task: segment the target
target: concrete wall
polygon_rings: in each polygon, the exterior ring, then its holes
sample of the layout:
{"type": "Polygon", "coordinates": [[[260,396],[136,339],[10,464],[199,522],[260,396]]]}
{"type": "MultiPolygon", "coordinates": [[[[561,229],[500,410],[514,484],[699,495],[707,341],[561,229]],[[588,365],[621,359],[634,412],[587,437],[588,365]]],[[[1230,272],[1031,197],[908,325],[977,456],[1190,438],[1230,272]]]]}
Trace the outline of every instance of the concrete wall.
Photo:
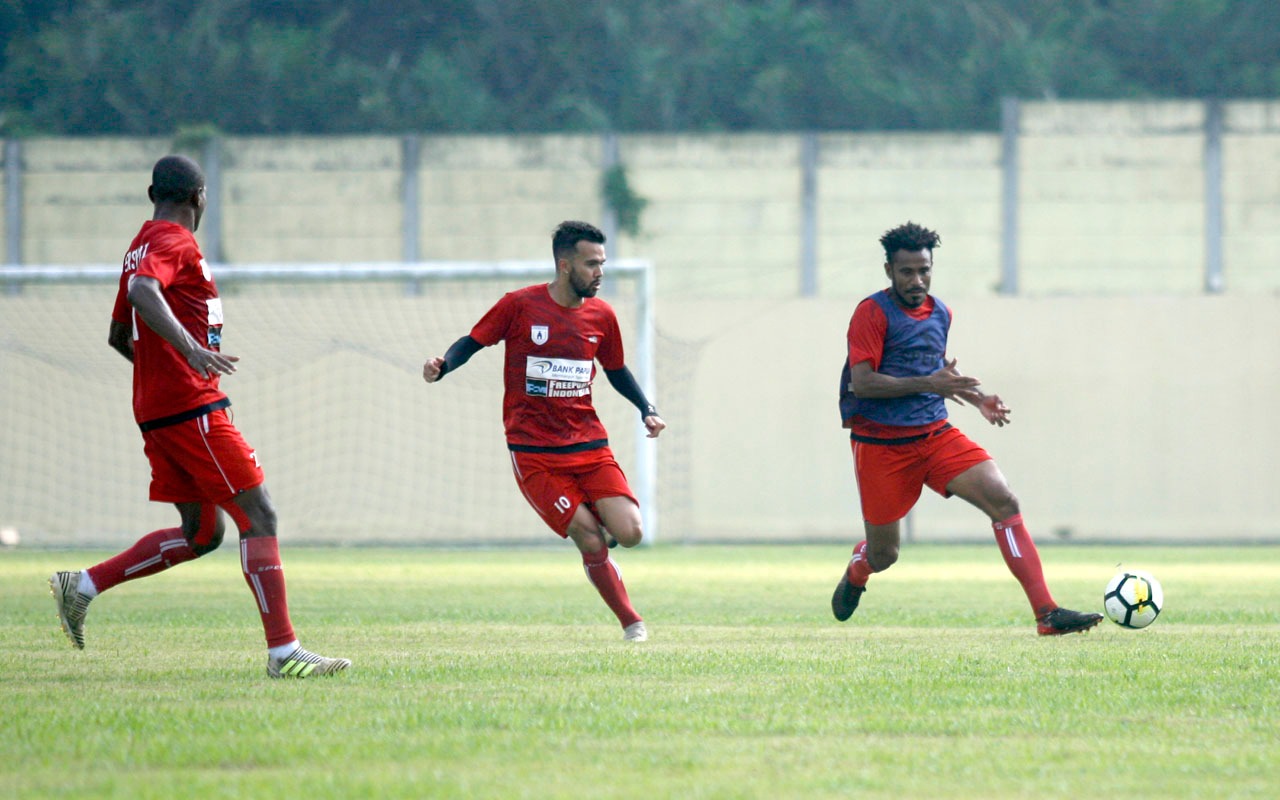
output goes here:
{"type": "MultiPolygon", "coordinates": [[[[1063,534],[1076,540],[1123,538],[1205,540],[1280,536],[1280,520],[1271,491],[1280,426],[1270,409],[1280,384],[1279,297],[1248,298],[1249,314],[1240,314],[1241,297],[1120,297],[972,298],[956,303],[950,350],[966,373],[978,376],[1013,408],[1012,426],[990,428],[973,409],[950,406],[953,422],[992,453],[1019,495],[1028,524],[1044,540],[1063,534]]],[[[861,525],[847,434],[840,429],[835,401],[844,339],[853,299],[772,302],[664,301],[661,321],[666,334],[700,342],[689,384],[664,383],[663,402],[686,390],[693,398],[690,419],[672,419],[672,437],[691,436],[689,469],[694,501],[681,523],[693,539],[748,538],[783,533],[853,537],[861,525]]],[[[985,538],[990,532],[983,515],[958,499],[944,501],[927,490],[913,517],[918,536],[930,539],[985,538]]],[[[940,257],[933,282],[936,295],[949,298],[950,264],[940,257]]],[[[669,517],[665,528],[668,539],[682,533],[669,517]]]]}
{"type": "MultiPolygon", "coordinates": [[[[1023,102],[1018,119],[1016,172],[1018,224],[1013,232],[1002,229],[1004,158],[1000,134],[824,133],[815,137],[812,239],[806,247],[804,140],[801,134],[618,135],[616,151],[635,191],[647,202],[638,236],[616,236],[611,255],[649,258],[659,265],[658,290],[663,297],[790,298],[800,294],[804,251],[814,252],[817,296],[833,298],[856,292],[882,260],[875,240],[887,228],[911,218],[939,230],[955,274],[954,296],[989,296],[999,290],[1006,237],[1015,242],[1021,295],[1199,292],[1206,282],[1206,104],[1199,102],[1100,103],[1023,102]]],[[[607,163],[604,137],[585,135],[420,136],[411,152],[401,137],[230,137],[218,143],[220,186],[214,201],[220,218],[220,259],[229,263],[399,261],[411,249],[420,260],[521,260],[546,257],[547,231],[564,218],[606,219],[599,181],[607,163]]],[[[150,212],[144,193],[150,164],[171,145],[159,139],[37,139],[22,142],[22,262],[33,264],[113,263],[131,230],[150,212]]],[[[1221,145],[1224,288],[1258,292],[1280,288],[1280,102],[1224,102],[1221,145]]]]}
{"type": "MultiPolygon", "coordinates": [[[[659,441],[659,503],[666,540],[852,538],[858,526],[856,489],[833,403],[845,329],[855,301],[884,285],[877,239],[884,229],[910,218],[942,231],[934,290],[956,308],[952,353],[1014,407],[1014,426],[989,430],[970,409],[953,409],[957,423],[997,456],[1040,537],[1280,538],[1280,516],[1267,500],[1280,434],[1268,404],[1277,391],[1280,313],[1280,102],[1225,103],[1222,140],[1225,294],[1205,295],[1204,104],[1024,103],[1020,121],[1018,250],[1022,296],[1000,297],[1002,144],[998,134],[823,134],[815,137],[817,297],[799,298],[806,154],[801,135],[620,135],[616,152],[638,194],[648,201],[639,235],[616,237],[610,256],[651,258],[657,265],[658,397],[671,428],[659,441]]],[[[387,295],[380,288],[292,288],[266,300],[248,289],[228,292],[227,310],[241,355],[277,366],[236,377],[243,424],[271,460],[272,490],[292,508],[294,529],[309,538],[413,538],[431,527],[415,516],[430,485],[429,507],[484,508],[480,521],[450,518],[444,538],[542,537],[513,496],[489,407],[494,367],[483,355],[442,394],[423,396],[416,375],[423,357],[443,350],[507,287],[491,286],[476,295],[387,295]]],[[[550,229],[562,218],[603,218],[599,176],[609,159],[596,136],[421,137],[412,160],[397,137],[226,139],[220,143],[220,230],[224,259],[231,263],[400,261],[408,229],[422,260],[545,259],[550,229]],[[416,196],[418,213],[406,218],[405,197],[416,196]]],[[[110,287],[25,288],[0,297],[0,517],[76,518],[60,527],[63,538],[120,534],[135,523],[146,478],[128,413],[125,365],[104,346],[110,287]]],[[[170,145],[158,139],[36,140],[22,142],[23,260],[34,264],[113,263],[150,209],[144,195],[150,166],[170,145]]],[[[985,537],[980,513],[927,496],[912,519],[921,538],[985,537]]],[[[618,437],[633,420],[603,386],[598,396],[618,437]]]]}

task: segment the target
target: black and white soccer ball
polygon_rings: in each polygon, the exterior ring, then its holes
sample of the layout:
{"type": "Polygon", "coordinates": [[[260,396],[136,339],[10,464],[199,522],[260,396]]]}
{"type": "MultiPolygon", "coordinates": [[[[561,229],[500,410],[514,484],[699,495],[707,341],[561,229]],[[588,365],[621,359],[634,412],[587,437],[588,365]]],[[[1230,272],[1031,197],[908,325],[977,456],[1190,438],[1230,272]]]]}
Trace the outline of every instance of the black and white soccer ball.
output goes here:
{"type": "Polygon", "coordinates": [[[1161,584],[1148,572],[1140,570],[1123,570],[1116,573],[1107,585],[1104,594],[1104,609],[1107,617],[1117,624],[1127,628],[1138,629],[1148,626],[1159,616],[1163,607],[1163,592],[1161,584]]]}

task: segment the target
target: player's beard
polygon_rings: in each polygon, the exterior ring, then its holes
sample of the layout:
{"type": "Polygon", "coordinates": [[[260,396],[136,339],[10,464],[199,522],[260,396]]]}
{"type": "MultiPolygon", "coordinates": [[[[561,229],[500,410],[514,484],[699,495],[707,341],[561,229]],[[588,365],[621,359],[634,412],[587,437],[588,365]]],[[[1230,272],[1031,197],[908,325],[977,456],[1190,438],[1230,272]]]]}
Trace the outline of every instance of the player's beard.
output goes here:
{"type": "Polygon", "coordinates": [[[580,281],[576,276],[570,273],[570,284],[577,296],[584,299],[587,298],[595,297],[599,288],[599,284],[592,280],[580,281]]]}

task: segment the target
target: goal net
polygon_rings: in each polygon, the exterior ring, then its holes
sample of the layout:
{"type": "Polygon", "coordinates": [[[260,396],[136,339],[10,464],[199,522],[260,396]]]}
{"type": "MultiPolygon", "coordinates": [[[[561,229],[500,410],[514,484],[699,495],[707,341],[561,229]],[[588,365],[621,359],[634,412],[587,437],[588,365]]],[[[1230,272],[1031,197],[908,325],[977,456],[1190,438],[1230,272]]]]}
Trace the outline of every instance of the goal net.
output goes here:
{"type": "MultiPolygon", "coordinates": [[[[258,453],[279,515],[281,535],[292,541],[340,544],[546,542],[549,533],[515,487],[501,422],[502,346],[487,348],[436,385],[421,380],[422,364],[464,334],[503,293],[551,277],[547,262],[383,264],[215,267],[226,316],[223,350],[242,359],[221,385],[232,400],[235,423],[258,453]]],[[[172,506],[148,502],[149,469],[131,410],[131,366],[107,347],[106,336],[120,268],[2,267],[0,276],[0,431],[0,527],[18,530],[25,545],[117,546],[153,529],[177,524],[172,506]]],[[[643,261],[611,262],[602,296],[617,310],[629,365],[650,397],[655,395],[651,266],[643,261]]],[[[641,434],[638,413],[600,377],[592,395],[617,457],[642,503],[648,538],[657,534],[655,450],[641,434]]]]}

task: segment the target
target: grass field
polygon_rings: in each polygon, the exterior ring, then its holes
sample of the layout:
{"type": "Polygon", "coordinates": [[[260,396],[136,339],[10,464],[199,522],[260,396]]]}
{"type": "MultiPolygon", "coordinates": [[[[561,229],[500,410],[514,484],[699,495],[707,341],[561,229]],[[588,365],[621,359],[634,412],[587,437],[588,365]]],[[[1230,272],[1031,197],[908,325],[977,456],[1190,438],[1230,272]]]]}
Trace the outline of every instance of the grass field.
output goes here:
{"type": "Polygon", "coordinates": [[[0,797],[217,797],[963,798],[1280,797],[1280,548],[1045,547],[1042,551],[1052,590],[1063,605],[1100,610],[1102,589],[1118,562],[1152,570],[1165,586],[1166,611],[1151,628],[1134,633],[1108,623],[1084,636],[1037,638],[1020,591],[992,546],[910,546],[892,571],[876,578],[850,624],[831,619],[828,599],[848,553],[844,547],[658,547],[619,554],[633,600],[649,622],[651,641],[630,645],[587,583],[572,548],[488,550],[285,549],[294,621],[305,645],[355,661],[346,675],[319,681],[269,681],[260,629],[232,547],[158,576],[124,585],[96,600],[88,616],[86,651],[73,651],[57,627],[44,579],[55,569],[87,566],[105,553],[0,550],[0,797]]]}

